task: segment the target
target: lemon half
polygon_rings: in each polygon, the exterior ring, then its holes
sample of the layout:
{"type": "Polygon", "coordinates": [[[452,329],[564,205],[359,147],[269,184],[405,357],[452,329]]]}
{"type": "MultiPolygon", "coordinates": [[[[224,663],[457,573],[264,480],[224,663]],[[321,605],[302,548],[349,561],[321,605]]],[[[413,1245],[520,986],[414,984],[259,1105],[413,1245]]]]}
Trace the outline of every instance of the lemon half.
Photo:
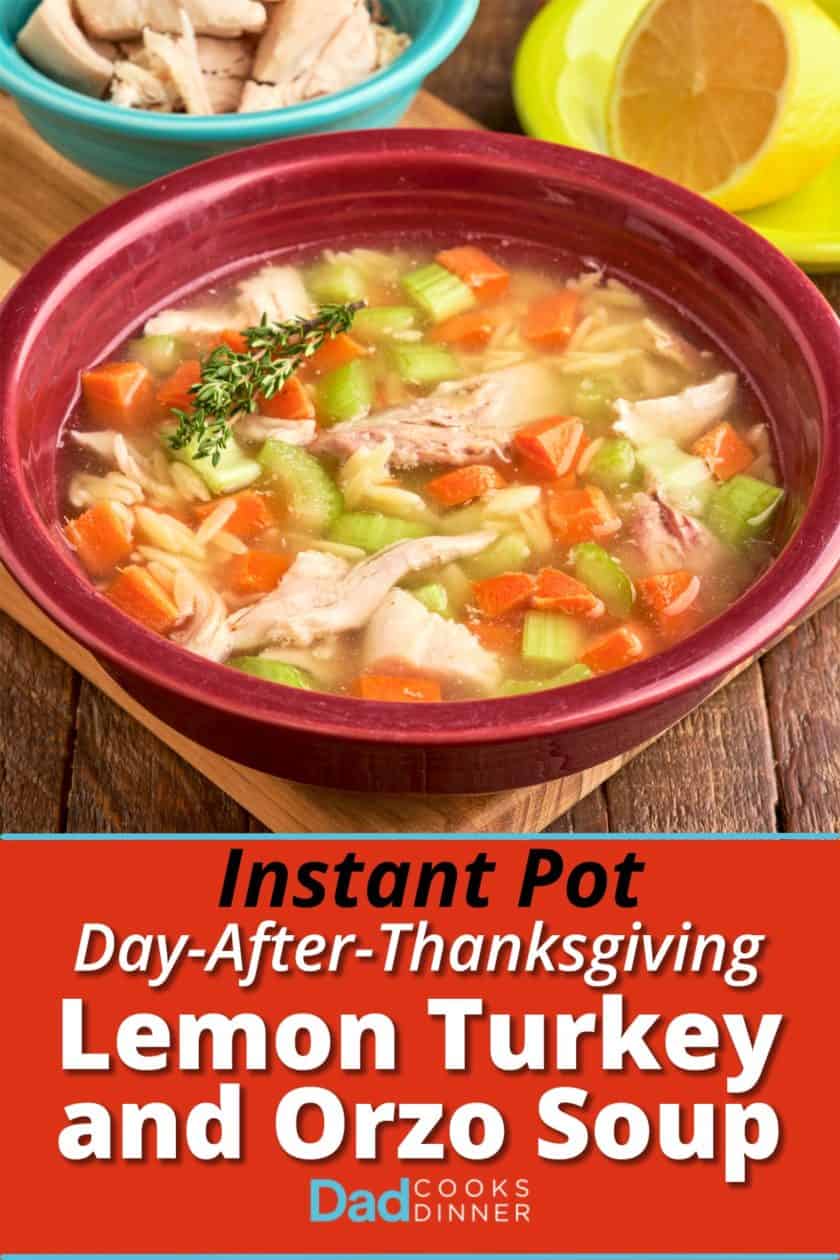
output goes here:
{"type": "Polygon", "coordinates": [[[840,28],[811,0],[653,0],[629,32],[617,61],[609,100],[608,131],[612,154],[703,193],[731,211],[745,211],[777,200],[795,192],[840,154],[840,28]]]}

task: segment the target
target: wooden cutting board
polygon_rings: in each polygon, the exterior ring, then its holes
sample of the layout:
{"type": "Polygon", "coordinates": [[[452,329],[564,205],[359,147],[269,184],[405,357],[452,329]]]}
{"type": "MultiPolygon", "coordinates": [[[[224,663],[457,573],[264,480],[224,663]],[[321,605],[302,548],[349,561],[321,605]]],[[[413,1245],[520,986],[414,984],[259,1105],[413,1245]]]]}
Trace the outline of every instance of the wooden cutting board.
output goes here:
{"type": "MultiPolygon", "coordinates": [[[[125,189],[95,176],[71,164],[39,138],[22,117],[15,104],[0,91],[0,258],[23,270],[30,266],[55,240],[123,193],[125,189]]],[[[403,122],[403,126],[481,130],[478,123],[426,92],[421,92],[403,122]]]]}
{"type": "MultiPolygon", "coordinates": [[[[42,642],[271,829],[280,832],[537,832],[577,803],[640,752],[641,747],[586,772],[537,787],[492,795],[453,797],[387,796],[322,790],[297,785],[233,763],[183,737],[137,704],[116,684],[93,657],[45,616],[0,566],[0,607],[42,642]]],[[[35,135],[8,99],[0,96],[0,295],[58,238],[124,191],[79,169],[63,159],[35,135]]],[[[430,95],[421,92],[402,125],[477,129],[479,124],[430,95]]],[[[840,593],[840,577],[816,602],[811,614],[840,593]]],[[[751,660],[732,673],[728,681],[750,665],[751,660]]]]}

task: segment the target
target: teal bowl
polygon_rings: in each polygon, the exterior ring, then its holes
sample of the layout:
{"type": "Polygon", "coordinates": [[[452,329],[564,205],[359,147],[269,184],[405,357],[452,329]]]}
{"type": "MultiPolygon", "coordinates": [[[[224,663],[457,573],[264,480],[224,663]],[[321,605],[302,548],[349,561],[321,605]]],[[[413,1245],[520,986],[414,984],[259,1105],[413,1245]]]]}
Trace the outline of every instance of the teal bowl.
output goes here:
{"type": "Polygon", "coordinates": [[[320,133],[392,126],[404,115],[425,78],[446,59],[466,34],[477,13],[479,0],[386,0],[383,6],[396,27],[412,36],[412,45],[395,63],[353,88],[297,106],[251,114],[202,117],[156,114],[134,111],[86,96],[57,84],[29,64],[17,51],[15,39],[38,0],[0,0],[0,87],[14,97],[27,120],[50,145],[69,160],[103,178],[128,186],[137,186],[204,159],[263,142],[320,133]]]}

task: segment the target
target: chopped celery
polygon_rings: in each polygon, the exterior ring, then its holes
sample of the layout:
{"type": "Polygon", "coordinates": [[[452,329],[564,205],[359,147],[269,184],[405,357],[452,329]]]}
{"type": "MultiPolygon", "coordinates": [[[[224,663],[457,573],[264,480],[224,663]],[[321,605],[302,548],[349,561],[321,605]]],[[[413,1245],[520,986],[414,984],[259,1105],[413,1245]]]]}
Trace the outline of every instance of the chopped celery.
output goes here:
{"type": "Polygon", "coordinates": [[[422,585],[411,590],[411,594],[417,599],[430,611],[443,616],[450,615],[448,594],[446,588],[440,583],[435,582],[422,585]]]}
{"type": "Polygon", "coordinates": [[[550,685],[559,686],[565,686],[591,679],[593,676],[593,672],[589,666],[581,663],[577,663],[569,667],[553,679],[549,680],[550,685]]]}
{"type": "MultiPolygon", "coordinates": [[[[198,473],[214,496],[232,494],[247,487],[261,476],[262,470],[260,463],[246,456],[233,437],[229,437],[224,447],[220,450],[218,462],[214,465],[210,456],[198,458],[196,454],[199,442],[198,436],[185,446],[173,451],[167,442],[167,448],[177,461],[184,463],[198,473]]],[[[164,437],[171,436],[171,430],[165,430],[164,437]]]]}
{"type": "Polygon", "coordinates": [[[635,450],[630,442],[624,438],[610,438],[605,440],[592,457],[586,469],[585,478],[609,493],[618,491],[622,486],[632,483],[637,474],[637,466],[635,450]]]}
{"type": "Polygon", "coordinates": [[[596,542],[577,544],[572,553],[576,577],[602,600],[612,616],[623,619],[629,615],[635,602],[635,590],[631,580],[619,562],[596,542]]]}
{"type": "Polygon", "coordinates": [[[671,439],[662,438],[640,447],[637,452],[637,458],[649,482],[662,492],[672,506],[691,514],[702,514],[715,490],[716,483],[705,461],[700,457],[687,454],[671,439]]]}
{"type": "Polygon", "coordinates": [[[343,496],[319,460],[303,449],[278,440],[267,440],[257,457],[263,470],[277,480],[286,509],[295,524],[312,533],[321,534],[339,517],[343,509],[343,496]]]}
{"type": "Polygon", "coordinates": [[[325,262],[312,268],[306,277],[306,287],[313,298],[319,305],[347,303],[363,300],[366,295],[366,286],[361,271],[351,263],[343,262],[325,262]]]}
{"type": "Polygon", "coordinates": [[[319,417],[322,421],[333,423],[350,420],[369,411],[374,401],[374,385],[369,365],[363,359],[354,359],[322,378],[317,387],[317,404],[319,417]]]}
{"type": "Polygon", "coordinates": [[[570,666],[575,663],[583,648],[584,634],[579,624],[572,618],[562,614],[541,612],[529,612],[525,615],[522,646],[522,659],[525,664],[539,666],[570,666]]]}
{"type": "Polygon", "coordinates": [[[148,335],[129,342],[128,350],[129,358],[142,363],[156,376],[167,376],[174,372],[182,357],[182,346],[176,338],[166,335],[148,335]]]}
{"type": "Polygon", "coordinates": [[[451,352],[444,347],[420,343],[412,344],[395,344],[391,349],[389,357],[394,368],[403,380],[411,384],[420,385],[430,385],[457,378],[462,374],[459,362],[451,352]]]}
{"type": "Polygon", "coordinates": [[[613,403],[622,390],[615,377],[607,376],[595,380],[588,378],[582,380],[575,394],[572,407],[573,414],[583,420],[598,421],[614,417],[613,403]]]}
{"type": "Polygon", "coordinates": [[[402,279],[402,287],[407,296],[435,323],[441,322],[465,311],[476,305],[476,298],[471,288],[453,273],[436,263],[431,263],[407,274],[402,279]]]}
{"type": "Polygon", "coordinates": [[[356,314],[353,325],[353,334],[366,341],[374,341],[387,340],[396,333],[413,330],[416,323],[416,312],[409,307],[392,306],[388,307],[374,307],[361,310],[356,314]]]}
{"type": "Polygon", "coordinates": [[[277,660],[262,657],[244,656],[229,660],[227,664],[238,670],[269,681],[300,689],[313,689],[313,683],[307,674],[296,667],[277,660]]]}
{"type": "Polygon", "coordinates": [[[364,512],[350,512],[342,515],[337,519],[330,530],[329,537],[331,541],[359,548],[369,553],[374,553],[391,544],[404,540],[424,537],[428,531],[423,525],[378,513],[364,512]]]}
{"type": "Polygon", "coordinates": [[[718,488],[711,501],[706,518],[709,526],[720,539],[734,546],[742,546],[751,540],[761,537],[784,496],[783,489],[748,475],[740,474],[733,477],[718,488]]]}
{"type": "Polygon", "coordinates": [[[512,679],[505,682],[500,689],[499,695],[506,697],[544,691],[567,686],[590,679],[593,675],[591,669],[586,665],[579,663],[570,666],[560,673],[549,678],[538,680],[512,679]]]}
{"type": "Polygon", "coordinates": [[[527,563],[530,557],[530,549],[526,536],[520,530],[501,536],[481,553],[463,562],[464,571],[474,582],[497,576],[503,573],[520,571],[527,563]]]}

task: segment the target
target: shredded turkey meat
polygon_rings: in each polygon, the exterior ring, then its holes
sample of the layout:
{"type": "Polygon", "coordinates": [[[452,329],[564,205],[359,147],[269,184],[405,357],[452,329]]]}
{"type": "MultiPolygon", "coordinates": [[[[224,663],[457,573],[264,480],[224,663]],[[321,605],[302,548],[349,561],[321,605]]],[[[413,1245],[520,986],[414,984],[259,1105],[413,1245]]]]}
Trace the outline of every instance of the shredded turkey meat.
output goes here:
{"type": "Polygon", "coordinates": [[[143,39],[149,67],[166,84],[171,83],[176,98],[188,114],[205,115],[213,112],[199,61],[195,32],[186,13],[182,12],[181,17],[182,29],[179,37],[158,33],[148,29],[143,32],[143,39]]]}
{"type": "Polygon", "coordinates": [[[172,79],[164,77],[138,60],[121,59],[114,64],[114,75],[110,87],[110,100],[126,108],[141,109],[157,112],[170,112],[178,107],[180,99],[172,79]]]}
{"type": "Polygon", "coordinates": [[[93,44],[77,26],[70,0],[42,0],[20,32],[17,41],[20,50],[26,58],[51,78],[69,88],[94,97],[102,96],[113,74],[111,61],[93,44]]]}
{"type": "Polygon", "coordinates": [[[230,653],[230,638],[227,626],[227,608],[220,594],[205,582],[185,569],[175,572],[173,590],[175,602],[182,620],[179,628],[171,634],[172,641],[200,656],[219,662],[223,661],[230,653]]]}
{"type": "Polygon", "coordinates": [[[646,575],[671,572],[685,567],[707,571],[722,562],[724,547],[705,525],[694,517],[673,507],[655,492],[651,494],[639,493],[633,496],[634,513],[631,528],[646,575]]]}
{"type": "Polygon", "coordinates": [[[256,414],[244,415],[234,421],[236,437],[251,441],[279,440],[294,446],[308,446],[314,441],[317,429],[316,420],[286,421],[256,414]]]}
{"type": "Polygon", "coordinates": [[[498,686],[501,676],[499,660],[483,646],[467,627],[450,621],[427,609],[407,591],[396,589],[391,591],[373,615],[365,633],[363,648],[363,664],[365,669],[375,673],[413,673],[432,677],[444,683],[466,685],[488,693],[498,686]]]}
{"type": "Polygon", "coordinates": [[[236,285],[236,297],[228,303],[211,306],[169,308],[148,320],[144,330],[146,335],[211,335],[258,324],[264,315],[271,321],[282,321],[297,316],[305,317],[312,313],[313,307],[299,271],[295,267],[269,264],[236,285]]]}
{"type": "Polygon", "coordinates": [[[247,33],[260,32],[266,25],[266,11],[263,5],[252,0],[77,0],[77,8],[84,28],[88,35],[99,39],[118,40],[129,39],[148,29],[161,33],[181,34],[181,13],[186,13],[196,32],[206,35],[235,38],[247,33]]]}
{"type": "Polygon", "coordinates": [[[301,552],[276,589],[257,603],[232,615],[228,622],[232,651],[239,653],[277,643],[288,643],[305,648],[319,638],[361,628],[366,624],[389,591],[409,573],[475,555],[486,548],[497,536],[491,530],[453,537],[428,537],[396,543],[352,567],[342,558],[316,551],[301,552]]]}
{"type": "Polygon", "coordinates": [[[38,68],[59,83],[90,96],[106,98],[123,107],[148,111],[212,115],[275,109],[338,92],[364,80],[396,60],[412,40],[389,25],[376,0],[234,0],[41,0],[18,35],[18,49],[38,68]],[[186,36],[186,28],[199,39],[186,36]]]}
{"type": "Polygon", "coordinates": [[[283,0],[272,6],[267,27],[259,43],[250,80],[245,87],[239,107],[240,112],[253,112],[284,107],[343,90],[365,79],[394,60],[411,41],[375,19],[367,0],[320,0],[317,17],[314,21],[310,0],[283,0]]]}
{"type": "Polygon", "coordinates": [[[711,381],[687,388],[679,394],[636,402],[618,399],[615,404],[619,417],[612,428],[638,446],[642,446],[662,438],[668,438],[680,445],[690,444],[709,428],[721,420],[734,402],[737,392],[737,377],[733,372],[720,374],[711,381]]]}
{"type": "Polygon", "coordinates": [[[359,449],[390,440],[393,444],[392,467],[411,468],[422,465],[459,465],[494,457],[504,457],[517,430],[528,422],[552,413],[556,397],[556,379],[551,368],[544,363],[530,362],[466,380],[446,383],[427,396],[377,413],[373,418],[363,417],[332,426],[318,438],[314,450],[346,459],[359,449]]]}
{"type": "Polygon", "coordinates": [[[199,35],[197,40],[198,57],[213,113],[234,113],[238,108],[245,83],[250,73],[253,60],[252,46],[247,39],[222,39],[199,35]]]}

